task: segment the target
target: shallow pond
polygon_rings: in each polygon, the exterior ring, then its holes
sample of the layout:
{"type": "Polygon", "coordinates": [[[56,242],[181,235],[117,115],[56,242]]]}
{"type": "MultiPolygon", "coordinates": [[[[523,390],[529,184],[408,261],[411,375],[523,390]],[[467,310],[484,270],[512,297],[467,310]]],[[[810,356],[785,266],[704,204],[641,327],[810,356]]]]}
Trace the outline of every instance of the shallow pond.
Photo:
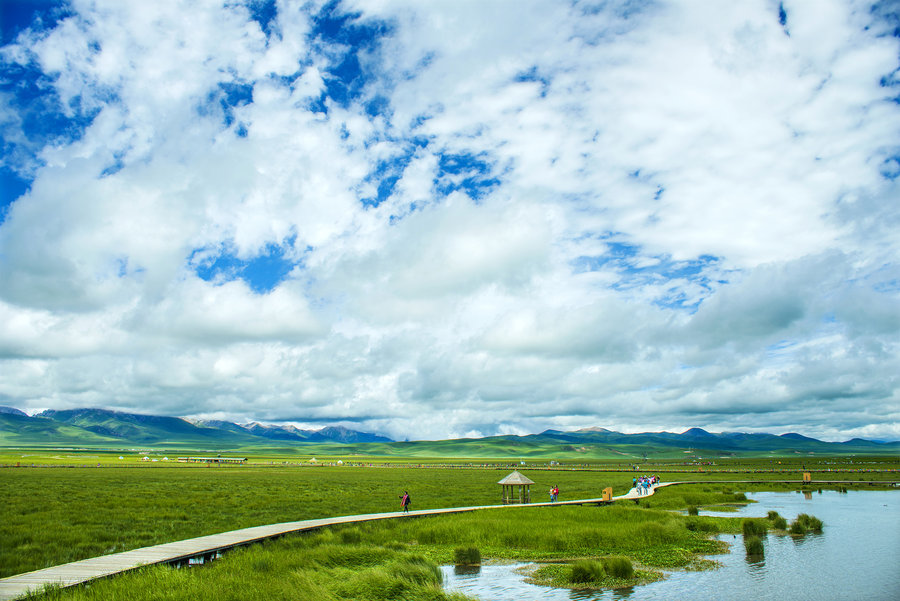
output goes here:
{"type": "Polygon", "coordinates": [[[768,511],[775,510],[790,522],[800,513],[812,514],[824,521],[824,533],[799,538],[769,533],[765,540],[765,559],[753,562],[746,556],[741,536],[724,535],[719,537],[731,545],[731,553],[710,557],[724,564],[720,569],[698,572],[668,572],[666,580],[633,588],[598,592],[548,588],[526,583],[516,569],[528,564],[489,565],[467,572],[447,565],[442,568],[446,590],[457,590],[483,601],[539,600],[544,601],[678,600],[815,601],[845,600],[900,601],[900,491],[825,491],[810,494],[759,492],[746,495],[755,502],[726,515],[730,517],[765,517],[768,511]]]}

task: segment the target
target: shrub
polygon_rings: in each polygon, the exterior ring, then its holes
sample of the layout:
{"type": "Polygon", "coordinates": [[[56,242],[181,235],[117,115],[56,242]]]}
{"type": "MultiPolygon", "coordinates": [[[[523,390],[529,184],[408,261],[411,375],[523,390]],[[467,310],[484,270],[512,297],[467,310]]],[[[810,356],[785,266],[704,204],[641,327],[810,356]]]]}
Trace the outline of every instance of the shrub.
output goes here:
{"type": "Polygon", "coordinates": [[[735,501],[746,501],[747,499],[746,494],[742,492],[738,492],[733,495],[735,501]]]}
{"type": "Polygon", "coordinates": [[[748,536],[744,538],[745,549],[748,556],[762,556],[764,553],[764,547],[762,539],[758,536],[748,536]]]}
{"type": "Polygon", "coordinates": [[[481,565],[481,554],[479,549],[475,547],[462,547],[454,549],[455,565],[481,565]]]}
{"type": "Polygon", "coordinates": [[[687,509],[687,512],[689,516],[698,516],[699,512],[698,507],[695,505],[689,505],[687,509]]]}
{"type": "Polygon", "coordinates": [[[776,520],[779,516],[778,512],[776,511],[769,511],[767,515],[767,519],[772,520],[776,520]]]}
{"type": "Polygon", "coordinates": [[[787,530],[787,520],[783,517],[779,516],[773,520],[773,528],[780,530],[787,530]]]}
{"type": "Polygon", "coordinates": [[[742,521],[742,530],[745,537],[750,536],[760,536],[765,535],[767,529],[765,524],[759,520],[746,519],[742,521]]]}
{"type": "Polygon", "coordinates": [[[579,560],[572,564],[572,569],[570,579],[572,583],[585,583],[598,582],[605,576],[605,572],[603,566],[600,562],[589,560],[579,560]]]}
{"type": "Polygon", "coordinates": [[[616,578],[627,579],[632,577],[634,572],[633,566],[629,558],[622,556],[610,556],[602,559],[602,565],[607,574],[616,578]]]}

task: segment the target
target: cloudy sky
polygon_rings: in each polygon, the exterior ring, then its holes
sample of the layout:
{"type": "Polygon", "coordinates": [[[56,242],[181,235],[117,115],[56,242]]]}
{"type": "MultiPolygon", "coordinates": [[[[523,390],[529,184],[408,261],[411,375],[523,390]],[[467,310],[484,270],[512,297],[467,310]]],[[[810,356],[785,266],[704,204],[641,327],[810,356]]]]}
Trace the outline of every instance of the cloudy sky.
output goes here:
{"type": "Polygon", "coordinates": [[[625,432],[670,430],[799,432],[828,440],[900,438],[900,17],[895,3],[835,0],[648,1],[396,0],[159,0],[155,2],[3,0],[0,63],[0,404],[27,410],[91,407],[237,421],[291,422],[308,428],[336,423],[401,439],[425,439],[601,426],[625,432]]]}

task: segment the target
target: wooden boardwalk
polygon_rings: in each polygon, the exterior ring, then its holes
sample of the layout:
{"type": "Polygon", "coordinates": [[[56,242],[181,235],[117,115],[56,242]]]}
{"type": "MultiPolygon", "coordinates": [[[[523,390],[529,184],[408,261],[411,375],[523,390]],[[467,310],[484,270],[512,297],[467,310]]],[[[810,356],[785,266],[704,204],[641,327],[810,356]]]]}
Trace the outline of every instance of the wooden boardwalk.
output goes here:
{"type": "MultiPolygon", "coordinates": [[[[510,510],[515,508],[596,504],[601,505],[610,503],[600,498],[538,503],[479,506],[417,510],[406,513],[392,512],[322,518],[253,527],[153,546],[82,560],[0,579],[0,601],[14,600],[27,595],[29,591],[40,591],[46,586],[67,587],[132,570],[143,566],[164,563],[176,563],[199,557],[211,557],[222,551],[291,533],[312,530],[333,525],[399,518],[468,512],[482,510],[510,510]]],[[[651,488],[647,494],[640,495],[633,488],[626,494],[612,497],[613,501],[642,499],[652,495],[656,488],[680,484],[749,483],[774,483],[774,481],[711,481],[665,482],[651,488]]],[[[778,482],[803,484],[802,480],[778,482]]],[[[863,482],[845,482],[849,484],[860,484],[863,482]]],[[[827,484],[818,481],[809,484],[827,484]]],[[[832,484],[841,482],[826,482],[832,484]]]]}

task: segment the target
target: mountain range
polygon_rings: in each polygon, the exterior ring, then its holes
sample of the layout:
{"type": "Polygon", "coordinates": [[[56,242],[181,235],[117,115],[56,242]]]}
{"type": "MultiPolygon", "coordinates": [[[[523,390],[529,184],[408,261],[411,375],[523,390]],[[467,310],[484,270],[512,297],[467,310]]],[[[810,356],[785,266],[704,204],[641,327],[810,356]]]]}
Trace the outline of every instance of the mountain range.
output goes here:
{"type": "Polygon", "coordinates": [[[517,457],[602,458],[679,457],[685,454],[731,456],[813,453],[824,455],[867,455],[900,453],[900,442],[882,442],[856,438],[843,442],[826,442],[794,433],[780,435],[742,432],[711,433],[699,428],[692,428],[682,433],[656,432],[626,434],[595,427],[572,431],[547,430],[538,434],[430,441],[395,442],[386,437],[335,426],[314,430],[303,430],[289,425],[239,424],[220,420],[200,421],[174,417],[137,414],[97,409],[48,410],[32,416],[12,407],[0,407],[0,447],[51,447],[120,448],[137,447],[217,450],[292,449],[299,451],[312,446],[318,453],[416,457],[517,457]]]}
{"type": "Polygon", "coordinates": [[[172,445],[187,448],[223,448],[264,446],[269,443],[302,442],[360,443],[393,442],[389,438],[336,426],[331,426],[316,430],[302,430],[292,426],[253,424],[240,425],[225,421],[192,421],[177,417],[137,414],[97,409],[47,410],[32,416],[14,408],[0,406],[0,446],[88,445],[92,446],[139,445],[151,446],[172,445]]]}

